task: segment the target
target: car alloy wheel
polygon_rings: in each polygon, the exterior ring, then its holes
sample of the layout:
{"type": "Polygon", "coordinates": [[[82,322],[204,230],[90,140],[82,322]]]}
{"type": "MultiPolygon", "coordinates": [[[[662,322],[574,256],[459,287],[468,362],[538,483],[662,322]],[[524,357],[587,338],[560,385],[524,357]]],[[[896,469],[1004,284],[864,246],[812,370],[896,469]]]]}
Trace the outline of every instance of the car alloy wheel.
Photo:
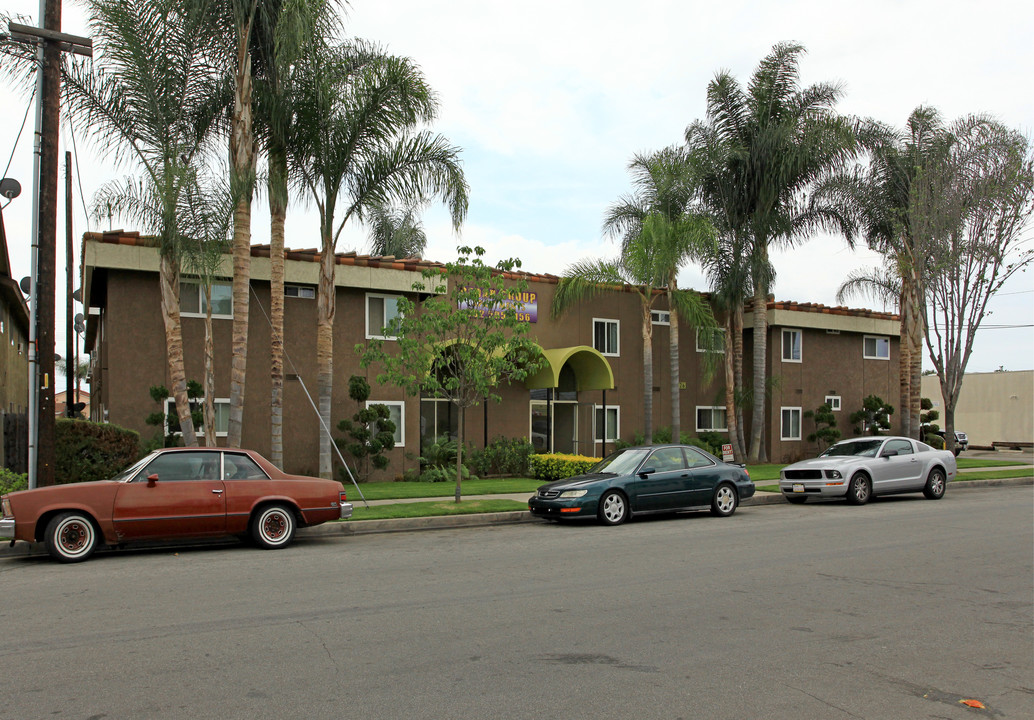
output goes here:
{"type": "Polygon", "coordinates": [[[273,505],[264,508],[257,514],[253,522],[252,531],[252,536],[257,545],[266,549],[273,549],[287,546],[292,540],[295,528],[295,519],[291,510],[280,505],[273,505]]]}
{"type": "Polygon", "coordinates": [[[48,523],[45,535],[45,544],[50,555],[59,561],[67,563],[80,562],[87,559],[95,550],[97,543],[97,534],[93,523],[86,517],[78,513],[63,513],[56,516],[48,523]]]}
{"type": "Polygon", "coordinates": [[[870,499],[871,493],[871,483],[868,477],[862,473],[857,473],[852,479],[849,486],[847,494],[847,502],[854,505],[863,505],[870,499]]]}
{"type": "Polygon", "coordinates": [[[617,491],[609,491],[603,495],[599,502],[598,517],[601,523],[608,525],[618,525],[624,522],[628,516],[628,506],[624,495],[617,491]]]}
{"type": "Polygon", "coordinates": [[[946,478],[944,472],[938,468],[934,468],[929,475],[923,491],[924,496],[929,499],[940,499],[945,494],[946,488],[946,478]]]}
{"type": "Polygon", "coordinates": [[[738,504],[738,497],[734,488],[728,484],[724,483],[719,485],[715,492],[711,506],[711,513],[720,517],[728,517],[734,513],[738,504]]]}

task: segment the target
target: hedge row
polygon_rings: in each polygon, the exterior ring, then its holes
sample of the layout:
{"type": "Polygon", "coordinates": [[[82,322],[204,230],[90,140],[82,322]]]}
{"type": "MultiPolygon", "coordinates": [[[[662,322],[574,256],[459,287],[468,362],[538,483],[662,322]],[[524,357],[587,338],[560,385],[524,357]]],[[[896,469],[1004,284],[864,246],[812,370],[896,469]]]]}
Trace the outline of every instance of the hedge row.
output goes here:
{"type": "Polygon", "coordinates": [[[558,454],[540,454],[529,457],[529,467],[534,478],[549,481],[563,479],[584,473],[600,462],[599,458],[578,455],[558,454]]]}
{"type": "Polygon", "coordinates": [[[137,460],[140,452],[139,436],[137,432],[110,424],[63,418],[57,420],[55,426],[55,461],[54,474],[57,485],[107,479],[113,476],[137,460]]]}

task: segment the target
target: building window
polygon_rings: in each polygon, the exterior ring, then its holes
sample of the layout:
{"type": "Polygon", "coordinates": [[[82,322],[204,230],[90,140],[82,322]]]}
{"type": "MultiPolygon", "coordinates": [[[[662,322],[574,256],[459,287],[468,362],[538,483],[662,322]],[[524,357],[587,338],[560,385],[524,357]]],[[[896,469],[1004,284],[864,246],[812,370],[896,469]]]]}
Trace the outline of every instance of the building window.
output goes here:
{"type": "Polygon", "coordinates": [[[781,417],[780,440],[801,440],[801,407],[781,407],[781,417]]]}
{"type": "Polygon", "coordinates": [[[593,347],[603,355],[612,356],[619,356],[619,321],[606,319],[593,319],[593,347]]]}
{"type": "MultiPolygon", "coordinates": [[[[229,398],[216,398],[214,402],[216,437],[226,437],[228,433],[230,402],[229,398]]],[[[177,435],[181,434],[174,397],[168,397],[165,402],[166,424],[165,430],[167,435],[177,435]]],[[[190,401],[192,411],[202,411],[204,398],[198,398],[190,401]]],[[[195,428],[196,437],[205,437],[205,429],[200,426],[195,428]]]]}
{"type": "Polygon", "coordinates": [[[696,406],[696,429],[698,432],[705,431],[716,431],[723,432],[727,430],[726,408],[717,406],[696,406]]]}
{"type": "Polygon", "coordinates": [[[439,441],[456,440],[458,436],[458,411],[452,402],[443,398],[422,397],[420,404],[420,450],[422,454],[427,447],[439,441]]]}
{"type": "Polygon", "coordinates": [[[795,329],[783,329],[781,334],[782,340],[782,362],[802,362],[802,334],[801,330],[795,329]]]}
{"type": "Polygon", "coordinates": [[[867,359],[889,359],[890,354],[889,352],[890,342],[889,337],[883,336],[864,336],[863,341],[863,356],[867,359]]]}
{"type": "Polygon", "coordinates": [[[299,285],[284,285],[284,296],[288,297],[310,299],[314,299],[316,296],[316,288],[311,286],[299,285]]]}
{"type": "Polygon", "coordinates": [[[657,325],[670,325],[670,311],[661,311],[655,310],[651,312],[651,316],[652,324],[657,325]]]}
{"type": "Polygon", "coordinates": [[[710,330],[696,329],[696,352],[725,353],[725,330],[718,328],[714,328],[710,330]]]}
{"type": "Polygon", "coordinates": [[[399,317],[398,304],[399,296],[383,295],[368,293],[366,297],[367,313],[366,337],[380,339],[395,339],[397,335],[391,334],[391,324],[399,317]]]}
{"type": "Polygon", "coordinates": [[[824,403],[828,405],[832,411],[836,412],[841,410],[841,396],[833,395],[826,395],[824,401],[824,403]]]}
{"type": "MultiPolygon", "coordinates": [[[[181,315],[188,317],[205,317],[207,313],[207,304],[205,300],[202,283],[195,280],[182,280],[180,284],[180,303],[181,315]]],[[[232,319],[232,311],[233,307],[231,282],[226,281],[213,281],[211,285],[212,318],[232,319]]]]}
{"type": "Polygon", "coordinates": [[[605,406],[595,405],[594,422],[594,434],[595,442],[599,443],[604,442],[614,442],[618,440],[620,436],[620,410],[618,406],[605,406]]]}
{"type": "Polygon", "coordinates": [[[404,423],[405,411],[405,404],[401,401],[367,401],[366,407],[377,404],[386,406],[389,411],[389,418],[395,425],[394,437],[395,441],[394,447],[403,447],[405,444],[404,423]]]}

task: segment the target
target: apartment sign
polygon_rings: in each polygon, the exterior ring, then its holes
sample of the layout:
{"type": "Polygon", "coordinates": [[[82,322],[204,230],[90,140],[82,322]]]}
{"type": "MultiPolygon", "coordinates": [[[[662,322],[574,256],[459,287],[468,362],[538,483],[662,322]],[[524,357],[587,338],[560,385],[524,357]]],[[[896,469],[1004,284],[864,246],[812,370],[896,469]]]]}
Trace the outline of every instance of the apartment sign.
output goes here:
{"type": "Polygon", "coordinates": [[[458,304],[458,309],[478,309],[483,316],[501,316],[511,309],[515,312],[517,320],[521,322],[537,323],[537,293],[533,291],[511,292],[501,295],[498,292],[479,290],[479,298],[476,302],[462,301],[458,304]]]}

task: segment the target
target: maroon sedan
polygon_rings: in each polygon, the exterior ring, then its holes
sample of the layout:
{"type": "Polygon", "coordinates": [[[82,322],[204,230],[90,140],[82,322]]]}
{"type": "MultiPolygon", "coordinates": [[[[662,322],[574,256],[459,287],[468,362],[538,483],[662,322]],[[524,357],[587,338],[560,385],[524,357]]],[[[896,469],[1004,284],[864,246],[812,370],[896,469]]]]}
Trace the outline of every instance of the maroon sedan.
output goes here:
{"type": "Polygon", "coordinates": [[[287,475],[253,451],[216,448],[172,448],[155,451],[110,480],[46,487],[3,495],[0,537],[45,543],[50,554],[62,563],[87,560],[99,543],[112,545],[145,540],[226,536],[249,537],[260,547],[269,549],[285,547],[291,542],[295,529],[351,516],[352,508],[339,482],[310,477],[287,475]]]}

